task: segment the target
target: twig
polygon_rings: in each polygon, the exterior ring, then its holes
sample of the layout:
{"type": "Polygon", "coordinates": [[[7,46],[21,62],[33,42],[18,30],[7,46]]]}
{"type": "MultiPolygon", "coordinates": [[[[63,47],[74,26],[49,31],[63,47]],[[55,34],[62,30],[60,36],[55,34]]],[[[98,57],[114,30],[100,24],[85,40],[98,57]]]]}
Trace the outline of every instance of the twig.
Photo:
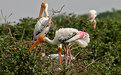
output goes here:
{"type": "Polygon", "coordinates": [[[76,47],[71,49],[72,50],[79,48],[79,46],[76,47]]]}
{"type": "Polygon", "coordinates": [[[12,16],[12,12],[11,14],[6,18],[10,18],[12,16]]]}
{"type": "Polygon", "coordinates": [[[94,63],[95,63],[96,60],[93,59],[91,63],[90,63],[84,68],[87,69],[87,67],[88,67],[94,63]]]}
{"type": "Polygon", "coordinates": [[[52,12],[55,13],[60,13],[64,7],[66,5],[63,5],[60,10],[56,10],[52,9],[52,12]]]}
{"type": "Polygon", "coordinates": [[[5,24],[4,23],[6,29],[7,28],[9,31],[10,35],[13,39],[13,40],[15,44],[15,39],[12,35],[11,29],[10,29],[8,20],[6,20],[12,16],[12,13],[7,17],[3,15],[3,13],[1,9],[1,13],[3,20],[4,18],[5,24]]]}
{"type": "Polygon", "coordinates": [[[25,32],[25,29],[24,27],[23,33],[21,39],[22,42],[25,32]]]}
{"type": "Polygon", "coordinates": [[[23,41],[22,43],[24,44],[29,43],[29,44],[34,42],[32,41],[23,41]]]}
{"type": "Polygon", "coordinates": [[[75,56],[75,59],[80,53],[82,52],[78,52],[75,56]]]}
{"type": "Polygon", "coordinates": [[[94,60],[93,58],[92,61],[92,62],[88,64],[85,68],[85,70],[91,65],[95,63],[95,62],[101,58],[104,58],[105,56],[106,55],[103,56],[98,58],[94,60]]]}

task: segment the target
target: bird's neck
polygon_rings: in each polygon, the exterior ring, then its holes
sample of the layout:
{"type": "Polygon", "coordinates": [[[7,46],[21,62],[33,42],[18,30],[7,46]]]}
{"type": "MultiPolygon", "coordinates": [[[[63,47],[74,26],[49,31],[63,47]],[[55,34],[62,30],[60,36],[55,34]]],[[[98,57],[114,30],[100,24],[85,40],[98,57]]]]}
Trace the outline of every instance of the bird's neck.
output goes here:
{"type": "Polygon", "coordinates": [[[47,17],[49,16],[47,9],[48,11],[48,7],[46,7],[44,13],[46,18],[47,17]]]}
{"type": "Polygon", "coordinates": [[[54,45],[57,44],[53,41],[55,40],[51,40],[47,37],[44,38],[45,42],[46,42],[50,44],[54,45]]]}

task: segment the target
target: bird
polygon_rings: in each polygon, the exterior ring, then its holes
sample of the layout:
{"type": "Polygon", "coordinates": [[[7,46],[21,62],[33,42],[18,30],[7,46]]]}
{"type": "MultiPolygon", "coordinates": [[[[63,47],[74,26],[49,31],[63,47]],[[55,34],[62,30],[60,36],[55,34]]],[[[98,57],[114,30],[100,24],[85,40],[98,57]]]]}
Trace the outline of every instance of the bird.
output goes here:
{"type": "MultiPolygon", "coordinates": [[[[36,41],[37,41],[40,35],[43,36],[44,36],[48,33],[50,28],[52,24],[55,24],[50,20],[49,19],[49,15],[47,9],[48,11],[48,4],[44,2],[42,2],[40,11],[38,19],[39,19],[35,26],[33,40],[36,41]],[[48,26],[46,28],[46,26],[48,22],[49,21],[50,21],[48,26]],[[42,17],[42,14],[44,10],[44,17],[42,17]]],[[[39,54],[41,55],[41,50],[39,54]]],[[[41,44],[40,45],[41,47],[41,44]]],[[[28,50],[28,52],[29,52],[29,51],[28,50]]]]}
{"type": "MultiPolygon", "coordinates": [[[[69,44],[72,43],[77,43],[79,46],[84,47],[88,46],[88,44],[90,41],[89,34],[85,32],[77,30],[78,29],[72,28],[60,28],[60,29],[56,31],[55,36],[53,40],[51,40],[47,37],[43,36],[40,36],[39,40],[33,44],[30,48],[30,51],[32,51],[32,50],[37,44],[42,42],[43,41],[44,41],[50,44],[54,45],[58,45],[58,52],[60,65],[62,65],[61,57],[61,53],[62,45],[66,46],[67,51],[69,50],[70,55],[71,53],[71,52],[69,48],[69,44]]],[[[65,53],[67,54],[68,52],[65,53]]]]}
{"type": "Polygon", "coordinates": [[[40,35],[44,36],[48,33],[50,28],[53,23],[51,20],[49,23],[50,25],[43,31],[44,28],[47,24],[49,20],[49,15],[47,9],[48,11],[48,4],[44,2],[42,2],[40,12],[38,19],[39,19],[35,26],[34,33],[33,41],[34,39],[36,41],[40,35]],[[44,10],[45,15],[46,16],[42,17],[42,14],[44,10]],[[43,32],[41,35],[42,30],[43,32]]]}
{"type": "MultiPolygon", "coordinates": [[[[58,59],[59,58],[58,54],[52,54],[48,55],[48,58],[55,59],[53,58],[58,59]]],[[[71,55],[73,60],[77,59],[72,55],[71,55]]],[[[61,57],[64,58],[64,55],[62,53],[61,57]]]]}
{"type": "Polygon", "coordinates": [[[90,21],[94,23],[94,31],[96,27],[96,22],[95,18],[97,15],[95,14],[97,14],[96,10],[90,10],[88,16],[88,17],[90,20],[90,21]]]}

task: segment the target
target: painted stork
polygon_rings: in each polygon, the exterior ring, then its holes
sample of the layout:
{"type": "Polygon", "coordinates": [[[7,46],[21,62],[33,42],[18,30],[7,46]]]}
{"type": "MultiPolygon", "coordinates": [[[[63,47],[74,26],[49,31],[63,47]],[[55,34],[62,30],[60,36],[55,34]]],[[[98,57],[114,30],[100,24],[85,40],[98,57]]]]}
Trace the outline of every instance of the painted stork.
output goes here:
{"type": "MultiPolygon", "coordinates": [[[[33,44],[30,48],[30,50],[31,52],[33,48],[40,42],[44,41],[53,45],[58,45],[58,51],[60,64],[62,64],[61,58],[61,54],[62,44],[64,44],[65,45],[67,50],[66,51],[68,51],[68,49],[71,56],[71,52],[69,48],[69,44],[75,42],[73,43],[77,43],[79,46],[84,47],[88,46],[88,44],[90,41],[89,34],[85,32],[81,31],[76,30],[78,29],[70,28],[62,28],[57,31],[56,32],[55,36],[53,40],[51,40],[47,37],[43,36],[40,36],[39,40],[33,44]]],[[[67,54],[68,52],[65,53],[67,54]]]]}
{"type": "Polygon", "coordinates": [[[50,21],[50,25],[43,31],[43,30],[47,24],[49,20],[49,16],[47,11],[48,9],[48,4],[43,2],[41,5],[40,13],[38,18],[39,18],[38,22],[36,23],[34,31],[34,35],[33,40],[37,41],[36,40],[39,38],[40,34],[41,36],[45,36],[49,31],[50,28],[53,23],[54,22],[50,21]],[[44,10],[45,15],[46,16],[42,17],[42,14],[44,10]],[[42,30],[43,32],[41,35],[42,30]]]}
{"type": "MultiPolygon", "coordinates": [[[[52,24],[54,23],[51,20],[48,27],[47,27],[46,28],[45,27],[47,24],[49,20],[49,15],[48,15],[47,9],[48,10],[48,4],[44,2],[41,5],[40,13],[38,18],[39,19],[38,22],[36,23],[36,25],[35,25],[35,29],[34,29],[34,36],[33,36],[33,39],[34,41],[37,41],[40,35],[42,36],[45,36],[49,32],[49,30],[52,24]],[[46,15],[44,17],[42,17],[42,14],[44,10],[44,14],[46,15]],[[45,28],[45,29],[44,29],[45,28]],[[43,33],[42,32],[43,32],[43,33]]],[[[41,50],[39,54],[41,55],[41,50]]],[[[40,46],[41,46],[41,43],[40,46]]]]}
{"type": "Polygon", "coordinates": [[[94,23],[94,31],[96,27],[96,22],[95,18],[97,15],[95,14],[97,14],[96,10],[90,10],[88,16],[90,20],[90,21],[94,23]]]}

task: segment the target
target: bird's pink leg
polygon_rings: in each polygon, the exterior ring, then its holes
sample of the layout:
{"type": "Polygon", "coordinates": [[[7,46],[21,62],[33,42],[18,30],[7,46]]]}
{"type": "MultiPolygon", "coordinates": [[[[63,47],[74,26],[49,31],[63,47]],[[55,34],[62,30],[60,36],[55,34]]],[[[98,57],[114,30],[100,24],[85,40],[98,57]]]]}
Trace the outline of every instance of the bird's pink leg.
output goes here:
{"type": "Polygon", "coordinates": [[[68,46],[69,53],[70,57],[69,55],[70,61],[69,59],[69,64],[70,66],[71,58],[71,51],[69,45],[68,46]]]}
{"type": "Polygon", "coordinates": [[[66,59],[65,63],[67,66],[68,60],[68,48],[66,44],[66,59]]]}
{"type": "MultiPolygon", "coordinates": [[[[66,62],[66,55],[67,49],[66,51],[66,46],[64,46],[65,54],[64,53],[65,61],[66,62]]],[[[64,64],[66,65],[66,63],[64,64]]]]}

